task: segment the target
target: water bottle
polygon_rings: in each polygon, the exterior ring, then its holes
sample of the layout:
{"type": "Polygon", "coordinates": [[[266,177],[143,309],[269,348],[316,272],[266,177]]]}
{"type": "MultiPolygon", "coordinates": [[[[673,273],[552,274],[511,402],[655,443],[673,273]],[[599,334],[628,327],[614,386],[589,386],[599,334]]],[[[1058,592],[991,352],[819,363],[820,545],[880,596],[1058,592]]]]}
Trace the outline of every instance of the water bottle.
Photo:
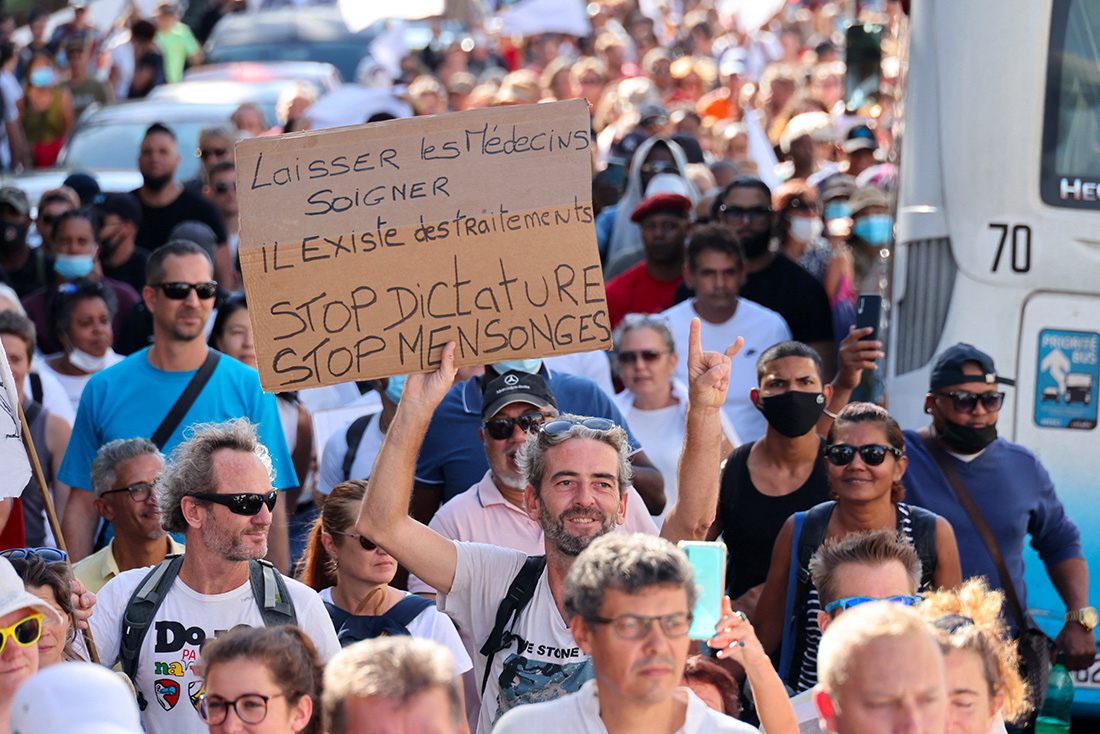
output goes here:
{"type": "Polygon", "coordinates": [[[1074,687],[1072,677],[1065,667],[1063,654],[1059,652],[1055,664],[1049,673],[1046,699],[1036,722],[1036,734],[1069,734],[1070,728],[1070,715],[1074,692],[1074,687]]]}

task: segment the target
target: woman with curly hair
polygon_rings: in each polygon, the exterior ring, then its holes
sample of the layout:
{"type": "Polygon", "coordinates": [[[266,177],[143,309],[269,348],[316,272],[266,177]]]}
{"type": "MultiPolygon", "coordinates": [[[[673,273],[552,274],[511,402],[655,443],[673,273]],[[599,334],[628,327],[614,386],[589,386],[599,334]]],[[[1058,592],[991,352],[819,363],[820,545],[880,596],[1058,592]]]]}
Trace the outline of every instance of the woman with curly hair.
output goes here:
{"type": "Polygon", "coordinates": [[[1009,635],[1001,613],[1004,600],[1002,591],[990,590],[983,578],[971,578],[958,589],[932,592],[920,603],[919,610],[930,623],[944,654],[949,702],[948,715],[948,730],[960,734],[996,734],[1005,732],[1004,720],[1022,723],[1028,713],[1029,705],[1025,684],[1020,675],[1016,647],[1009,635]]]}

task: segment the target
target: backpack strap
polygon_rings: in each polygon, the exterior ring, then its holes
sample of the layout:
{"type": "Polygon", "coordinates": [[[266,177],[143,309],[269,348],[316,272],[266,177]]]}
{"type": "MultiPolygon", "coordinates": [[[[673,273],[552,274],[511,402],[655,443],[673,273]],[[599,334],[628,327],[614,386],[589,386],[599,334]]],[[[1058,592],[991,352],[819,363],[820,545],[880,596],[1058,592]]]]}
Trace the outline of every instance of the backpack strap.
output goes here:
{"type": "Polygon", "coordinates": [[[154,566],[139,584],[131,596],[124,611],[120,644],[120,664],[123,672],[131,681],[135,688],[140,709],[144,711],[148,703],[137,685],[137,667],[140,648],[156,613],[177,577],[183,562],[183,555],[168,555],[165,560],[154,566]]]}
{"type": "Polygon", "coordinates": [[[798,582],[800,587],[804,587],[809,584],[810,579],[808,567],[811,558],[824,542],[830,517],[836,504],[836,501],[826,501],[813,507],[805,513],[805,520],[798,546],[798,582]]]}
{"type": "Polygon", "coordinates": [[[283,577],[270,562],[262,559],[249,560],[249,577],[253,596],[259,608],[266,628],[297,624],[296,613],[283,577]]]}
{"type": "Polygon", "coordinates": [[[780,662],[778,673],[781,679],[786,682],[793,660],[796,643],[798,619],[795,613],[795,599],[798,588],[799,572],[799,544],[807,512],[796,512],[794,516],[787,590],[787,598],[785,608],[783,634],[780,662]]]}
{"type": "Polygon", "coordinates": [[[435,606],[435,601],[416,595],[409,595],[395,605],[383,615],[407,630],[409,623],[428,608],[435,606]]]}
{"type": "Polygon", "coordinates": [[[38,418],[44,409],[40,401],[32,400],[24,405],[24,414],[28,427],[32,425],[38,418]]]}
{"type": "Polygon", "coordinates": [[[161,423],[152,435],[151,440],[159,449],[163,450],[168,441],[211,377],[219,361],[220,353],[212,348],[208,348],[208,353],[204,362],[195,373],[183,391],[161,423]]]}
{"type": "MultiPolygon", "coordinates": [[[[910,520],[912,531],[912,543],[920,559],[922,567],[921,582],[920,589],[933,589],[933,578],[938,559],[936,545],[936,522],[938,515],[926,509],[905,503],[904,508],[907,512],[910,520]]],[[[901,533],[902,509],[902,503],[898,503],[898,529],[901,533]]]]}
{"type": "Polygon", "coordinates": [[[44,395],[42,379],[40,374],[35,372],[29,372],[29,380],[31,387],[31,396],[34,401],[41,404],[43,400],[44,395]]]}
{"type": "Polygon", "coordinates": [[[361,416],[351,423],[346,432],[346,440],[347,448],[342,466],[342,471],[343,481],[347,481],[351,479],[351,469],[360,444],[364,434],[371,421],[377,415],[372,413],[367,415],[361,416]]]}
{"type": "Polygon", "coordinates": [[[528,556],[510,586],[506,596],[498,606],[494,626],[480,652],[486,659],[481,691],[484,694],[495,654],[510,645],[512,636],[505,631],[515,621],[534,595],[536,584],[546,565],[546,555],[528,556]]]}

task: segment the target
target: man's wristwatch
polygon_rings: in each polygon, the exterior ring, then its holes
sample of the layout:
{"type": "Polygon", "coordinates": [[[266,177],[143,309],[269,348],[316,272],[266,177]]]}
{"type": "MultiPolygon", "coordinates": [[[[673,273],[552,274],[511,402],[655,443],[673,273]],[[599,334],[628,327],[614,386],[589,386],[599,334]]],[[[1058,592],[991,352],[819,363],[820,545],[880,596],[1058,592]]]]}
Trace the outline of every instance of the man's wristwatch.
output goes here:
{"type": "Polygon", "coordinates": [[[1091,631],[1100,623],[1100,616],[1094,607],[1089,606],[1078,610],[1067,612],[1065,616],[1066,622],[1075,621],[1081,624],[1086,630],[1091,631]]]}

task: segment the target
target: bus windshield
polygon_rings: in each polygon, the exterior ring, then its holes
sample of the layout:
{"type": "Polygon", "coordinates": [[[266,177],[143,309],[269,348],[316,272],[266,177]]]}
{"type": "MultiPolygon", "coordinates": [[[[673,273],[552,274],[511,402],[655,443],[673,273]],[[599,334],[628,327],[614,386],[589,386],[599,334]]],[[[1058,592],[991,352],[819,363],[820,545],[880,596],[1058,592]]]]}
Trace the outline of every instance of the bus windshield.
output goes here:
{"type": "Polygon", "coordinates": [[[1091,0],[1071,0],[1053,4],[1040,185],[1042,200],[1049,205],[1076,208],[1096,208],[1100,199],[1100,62],[1100,4],[1091,0]]]}

